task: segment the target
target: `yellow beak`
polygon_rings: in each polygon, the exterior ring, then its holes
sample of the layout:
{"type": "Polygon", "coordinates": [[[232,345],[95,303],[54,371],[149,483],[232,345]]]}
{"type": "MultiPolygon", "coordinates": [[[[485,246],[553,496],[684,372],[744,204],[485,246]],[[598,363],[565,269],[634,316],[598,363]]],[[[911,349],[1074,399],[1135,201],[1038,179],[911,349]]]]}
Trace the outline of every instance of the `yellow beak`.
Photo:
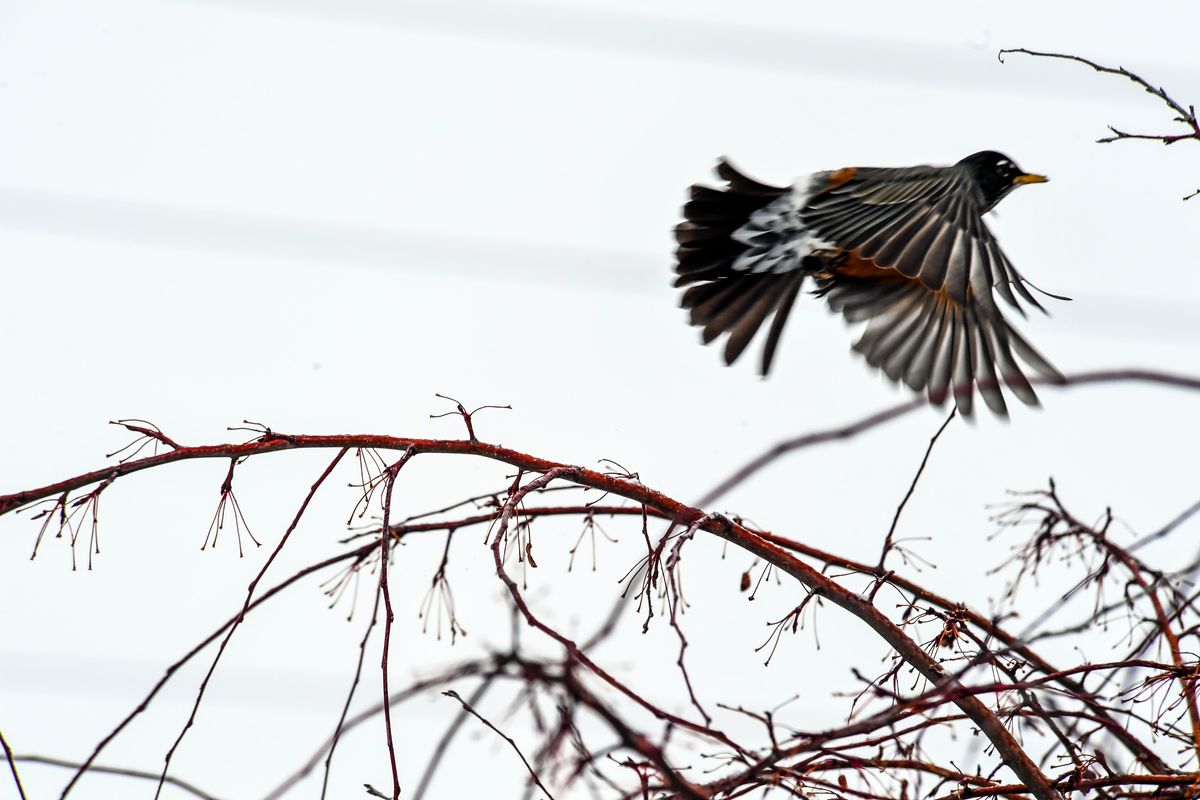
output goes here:
{"type": "Polygon", "coordinates": [[[1021,174],[1013,179],[1013,185],[1020,185],[1038,183],[1044,183],[1049,180],[1046,176],[1035,174],[1021,174]]]}

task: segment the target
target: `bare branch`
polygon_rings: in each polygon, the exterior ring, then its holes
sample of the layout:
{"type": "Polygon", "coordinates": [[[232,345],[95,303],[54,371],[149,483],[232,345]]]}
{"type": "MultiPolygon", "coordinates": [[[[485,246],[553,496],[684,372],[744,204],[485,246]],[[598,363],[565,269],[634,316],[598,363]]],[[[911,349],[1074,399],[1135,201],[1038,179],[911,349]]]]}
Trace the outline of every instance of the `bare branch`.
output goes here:
{"type": "MultiPolygon", "coordinates": [[[[106,774],[122,776],[157,782],[160,778],[160,774],[156,772],[88,763],[86,767],[87,771],[106,774]]],[[[80,770],[85,765],[72,761],[35,755],[16,755],[14,760],[30,763],[80,770]]],[[[195,785],[173,776],[169,776],[165,779],[166,783],[203,800],[219,800],[218,797],[200,789],[195,785]]]]}
{"type": "Polygon", "coordinates": [[[8,765],[19,796],[22,800],[26,800],[26,796],[19,773],[17,769],[12,751],[1,730],[0,732],[0,747],[2,747],[8,765]]]}
{"type": "Polygon", "coordinates": [[[492,409],[511,410],[511,406],[491,404],[479,406],[471,411],[467,411],[464,405],[459,401],[451,397],[439,393],[434,396],[450,401],[457,407],[455,411],[429,415],[432,420],[452,415],[457,413],[463,419],[468,435],[469,442],[478,442],[473,425],[473,416],[481,410],[492,409]]]}
{"type": "Polygon", "coordinates": [[[1197,118],[1194,106],[1186,106],[1175,100],[1161,87],[1155,86],[1145,79],[1123,67],[1108,67],[1079,56],[1067,54],[1035,51],[1024,48],[1000,49],[998,56],[1002,64],[1004,54],[1017,53],[1039,57],[1063,59],[1085,64],[1097,72],[1122,76],[1138,85],[1150,94],[1160,99],[1176,116],[1173,121],[1179,122],[1189,127],[1191,132],[1180,135],[1148,135],[1124,133],[1110,126],[1115,136],[1097,140],[1104,143],[1126,138],[1153,139],[1169,144],[1186,139],[1200,139],[1200,122],[1197,118]]]}
{"type": "MultiPolygon", "coordinates": [[[[1144,140],[1157,141],[1167,146],[1186,140],[1200,141],[1200,125],[1194,105],[1185,106],[1173,98],[1160,86],[1156,86],[1140,76],[1123,67],[1108,67],[1082,57],[1068,54],[1036,51],[1023,48],[1001,49],[997,57],[1003,63],[1005,54],[1016,53],[1039,57],[1061,59],[1081,63],[1098,72],[1124,77],[1163,102],[1174,115],[1172,120],[1185,126],[1188,130],[1178,134],[1148,134],[1127,132],[1112,125],[1107,126],[1113,135],[1100,138],[1096,142],[1104,144],[1126,140],[1144,140]]],[[[1186,201],[1200,194],[1200,188],[1181,199],[1186,201]]]]}
{"type": "Polygon", "coordinates": [[[454,666],[437,675],[415,682],[404,689],[394,692],[385,703],[379,702],[346,719],[335,732],[317,747],[302,766],[282,781],[265,796],[263,800],[279,800],[294,786],[310,774],[335,745],[335,737],[343,737],[350,731],[383,713],[385,705],[394,707],[446,684],[460,679],[478,675],[489,669],[499,669],[501,665],[495,665],[489,660],[485,662],[474,661],[454,666]]]}
{"type": "MultiPolygon", "coordinates": [[[[703,506],[711,504],[783,456],[795,451],[830,442],[845,440],[926,407],[929,403],[923,398],[914,398],[846,425],[799,436],[779,442],[751,460],[702,496],[696,505],[703,506]]],[[[1034,378],[1031,383],[1065,388],[1111,382],[1143,382],[1189,389],[1200,389],[1200,376],[1196,377],[1134,368],[1130,369],[1096,371],[1065,376],[1060,382],[1034,378]]],[[[0,509],[3,509],[4,498],[0,497],[0,509]]]]}
{"type": "Polygon", "coordinates": [[[443,695],[458,701],[466,712],[473,716],[508,742],[521,759],[529,773],[532,781],[539,787],[549,800],[554,800],[553,796],[541,781],[536,772],[522,753],[515,741],[482,716],[466,701],[453,690],[442,691],[443,695]]]}
{"type": "Polygon", "coordinates": [[[393,800],[398,800],[401,790],[398,773],[390,708],[389,671],[390,639],[394,616],[388,579],[388,568],[393,540],[390,534],[389,518],[395,481],[400,471],[417,452],[410,446],[399,460],[387,469],[383,503],[383,522],[379,538],[380,556],[380,569],[379,584],[384,603],[385,613],[382,653],[380,667],[386,740],[393,783],[393,800]]]}
{"type": "Polygon", "coordinates": [[[885,539],[878,564],[879,570],[883,570],[888,554],[893,547],[893,538],[900,517],[907,503],[911,497],[927,464],[933,449],[938,440],[955,416],[957,409],[953,409],[931,439],[918,468],[909,487],[897,508],[885,539]]]}
{"type": "Polygon", "coordinates": [[[377,588],[371,617],[359,646],[359,652],[353,679],[334,732],[328,744],[328,754],[324,763],[324,774],[322,783],[321,800],[327,797],[331,765],[338,744],[345,729],[346,719],[358,685],[360,681],[366,653],[366,647],[377,621],[382,597],[382,581],[377,588]]]}

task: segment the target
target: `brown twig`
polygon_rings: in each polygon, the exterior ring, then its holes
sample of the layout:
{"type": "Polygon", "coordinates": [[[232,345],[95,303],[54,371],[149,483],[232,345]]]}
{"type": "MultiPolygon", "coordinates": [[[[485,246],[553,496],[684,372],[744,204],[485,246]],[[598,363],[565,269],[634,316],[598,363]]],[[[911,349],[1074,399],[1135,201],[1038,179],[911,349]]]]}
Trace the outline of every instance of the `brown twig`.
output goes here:
{"type": "Polygon", "coordinates": [[[903,498],[897,508],[885,539],[877,567],[881,572],[884,568],[887,556],[893,546],[893,537],[901,515],[907,503],[911,497],[928,462],[929,458],[936,443],[955,416],[957,409],[952,409],[946,419],[931,438],[921,462],[903,498]]]}
{"type": "MultiPolygon", "coordinates": [[[[159,781],[160,774],[156,772],[94,764],[88,764],[86,769],[93,772],[134,778],[153,781],[159,781]]],[[[84,766],[78,762],[55,758],[33,755],[16,755],[13,759],[24,762],[78,770],[84,766]]],[[[172,776],[167,776],[166,783],[203,800],[219,800],[219,798],[186,781],[172,776]]]]}
{"type": "Polygon", "coordinates": [[[388,579],[388,566],[390,559],[390,551],[394,541],[390,534],[389,519],[394,485],[399,472],[417,452],[411,447],[406,449],[402,457],[386,470],[383,503],[383,522],[379,538],[380,558],[380,571],[379,584],[383,598],[385,611],[383,641],[380,667],[381,671],[384,720],[387,747],[393,783],[393,800],[398,800],[401,791],[399,779],[390,709],[390,705],[387,701],[390,696],[389,685],[389,662],[391,631],[394,620],[394,613],[391,601],[388,579]]]}
{"type": "MultiPolygon", "coordinates": [[[[456,665],[436,675],[415,682],[404,689],[395,692],[384,702],[378,702],[345,720],[339,736],[344,737],[348,732],[383,713],[385,705],[394,707],[448,683],[499,669],[490,658],[456,665]]],[[[264,800],[280,800],[288,791],[311,773],[333,746],[335,740],[330,735],[311,754],[304,764],[282,781],[265,796],[264,800]]]]}
{"type": "Polygon", "coordinates": [[[1001,49],[998,56],[1002,64],[1004,54],[1017,53],[1046,58],[1054,58],[1078,62],[1087,65],[1097,72],[1122,76],[1136,84],[1152,95],[1160,99],[1176,116],[1173,121],[1181,123],[1190,128],[1189,133],[1178,135],[1155,135],[1126,133],[1109,126],[1115,136],[1099,139],[1097,143],[1108,143],[1123,139],[1145,139],[1161,141],[1165,144],[1172,144],[1185,139],[1193,139],[1200,140],[1200,124],[1194,106],[1184,107],[1182,103],[1175,100],[1161,87],[1156,87],[1145,79],[1123,67],[1108,67],[1079,56],[1059,53],[1034,51],[1025,48],[1001,49]]]}
{"type": "Polygon", "coordinates": [[[189,716],[179,734],[164,758],[164,763],[155,795],[155,800],[160,796],[174,755],[188,731],[193,725],[209,682],[230,640],[243,620],[251,605],[255,589],[288,540],[291,534],[297,526],[316,492],[346,453],[348,448],[342,447],[311,487],[278,544],[249,585],[241,610],[229,627],[207,672],[202,680],[189,716]]]}
{"type": "Polygon", "coordinates": [[[154,452],[157,453],[157,444],[163,444],[173,449],[179,449],[180,445],[168,436],[155,424],[146,420],[134,418],[129,419],[113,420],[109,424],[120,426],[131,432],[139,434],[133,441],[116,451],[105,455],[108,459],[132,448],[132,452],[121,459],[122,462],[136,457],[149,443],[154,443],[154,452]]]}
{"type": "MultiPolygon", "coordinates": [[[[1082,57],[1069,54],[1035,51],[1024,48],[1001,49],[997,55],[1002,64],[1004,54],[1017,53],[1038,57],[1062,59],[1081,63],[1100,73],[1117,75],[1126,78],[1162,101],[1174,115],[1173,120],[1189,128],[1188,132],[1180,134],[1142,134],[1125,132],[1111,125],[1107,126],[1113,135],[1098,139],[1097,143],[1105,144],[1125,140],[1145,140],[1158,141],[1165,145],[1169,145],[1186,140],[1200,141],[1200,122],[1194,105],[1185,106],[1171,97],[1161,86],[1155,86],[1145,79],[1123,67],[1108,67],[1082,57]]],[[[1186,201],[1200,194],[1200,188],[1181,199],[1186,201]]]]}
{"type": "MultiPolygon", "coordinates": [[[[1200,776],[1193,774],[1178,775],[1116,775],[1108,777],[1078,780],[1063,786],[1085,794],[1088,790],[1110,786],[1129,786],[1138,785],[1162,788],[1176,786],[1192,789],[1200,785],[1200,776]]],[[[1026,787],[1020,784],[1008,784],[983,787],[964,787],[936,800],[970,800],[970,798],[999,796],[1018,795],[1026,793],[1026,787]]],[[[1155,796],[1161,796],[1159,792],[1155,792],[1155,796]]]]}
{"type": "Polygon", "coordinates": [[[468,412],[462,403],[451,397],[438,393],[435,396],[452,402],[456,407],[455,411],[429,415],[431,419],[443,418],[457,413],[463,419],[468,435],[468,439],[473,442],[478,442],[473,425],[473,416],[481,410],[490,409],[511,410],[511,405],[500,405],[490,404],[480,406],[468,412]]]}
{"type": "MultiPolygon", "coordinates": [[[[922,398],[915,398],[870,415],[850,424],[799,436],[779,442],[752,459],[711,489],[696,502],[698,506],[710,505],[783,456],[795,451],[825,443],[847,439],[928,406],[928,402],[922,398]]],[[[1066,388],[1100,383],[1119,382],[1144,382],[1189,389],[1200,389],[1200,377],[1133,368],[1077,373],[1054,381],[1037,378],[1031,379],[1031,383],[1066,388]]],[[[4,499],[0,498],[0,510],[4,499]]]]}
{"type": "MultiPolygon", "coordinates": [[[[149,692],[130,713],[123,718],[97,745],[76,771],[60,796],[64,798],[87,770],[92,768],[94,761],[100,754],[130,723],[147,709],[158,694],[177,672],[210,644],[214,642],[244,615],[240,610],[198,643],[182,657],[170,665],[149,692]]],[[[303,578],[344,561],[364,558],[368,551],[374,551],[375,544],[371,544],[322,560],[300,570],[262,594],[245,611],[252,611],[272,598],[277,596],[303,578]]]]}
{"type": "Polygon", "coordinates": [[[26,800],[26,796],[18,770],[15,763],[12,751],[1,730],[0,732],[0,747],[2,747],[8,765],[19,796],[22,800],[26,800]]]}
{"type": "Polygon", "coordinates": [[[218,504],[201,547],[202,552],[211,546],[216,547],[220,532],[224,528],[226,515],[231,507],[240,557],[244,557],[242,535],[243,529],[258,548],[261,544],[251,531],[232,487],[235,470],[239,460],[232,458],[226,476],[220,487],[218,504]]]}
{"type": "Polygon", "coordinates": [[[337,746],[345,729],[346,719],[357,688],[360,681],[364,664],[367,644],[373,630],[376,625],[382,597],[382,582],[377,587],[371,617],[360,643],[354,676],[339,718],[328,744],[328,752],[324,762],[323,776],[321,794],[321,800],[325,800],[327,796],[331,766],[337,746]]]}
{"type": "Polygon", "coordinates": [[[497,734],[507,741],[523,762],[530,775],[531,780],[539,787],[549,800],[554,800],[553,796],[541,781],[536,772],[525,757],[514,740],[481,715],[465,700],[453,690],[442,691],[442,694],[459,702],[465,711],[473,716],[497,734]]]}
{"type": "MultiPolygon", "coordinates": [[[[469,700],[464,702],[454,691],[442,691],[443,695],[456,697],[464,707],[455,717],[435,746],[433,755],[426,765],[413,796],[414,800],[422,800],[453,740],[470,714],[473,714],[473,706],[477,705],[486,695],[496,677],[496,673],[492,673],[484,678],[471,694],[469,700]]],[[[532,775],[534,770],[530,769],[532,775]]]]}

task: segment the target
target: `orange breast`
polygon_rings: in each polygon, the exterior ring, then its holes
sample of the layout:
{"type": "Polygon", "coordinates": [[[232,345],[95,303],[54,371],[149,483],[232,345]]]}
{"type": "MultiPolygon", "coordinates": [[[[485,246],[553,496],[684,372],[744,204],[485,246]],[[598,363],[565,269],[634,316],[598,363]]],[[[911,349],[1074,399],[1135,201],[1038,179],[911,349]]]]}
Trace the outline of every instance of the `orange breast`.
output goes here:
{"type": "MultiPolygon", "coordinates": [[[[897,282],[920,283],[917,279],[905,276],[893,269],[880,267],[870,260],[862,257],[855,250],[849,251],[838,251],[835,256],[836,266],[832,266],[830,270],[834,275],[893,283],[897,282]]],[[[935,291],[925,288],[941,301],[951,301],[944,288],[935,291]]],[[[972,290],[968,285],[967,297],[970,298],[972,290]]]]}
{"type": "Polygon", "coordinates": [[[872,278],[884,280],[910,280],[893,269],[879,267],[873,262],[858,255],[857,251],[845,251],[846,260],[835,270],[839,274],[859,278],[872,278]]]}

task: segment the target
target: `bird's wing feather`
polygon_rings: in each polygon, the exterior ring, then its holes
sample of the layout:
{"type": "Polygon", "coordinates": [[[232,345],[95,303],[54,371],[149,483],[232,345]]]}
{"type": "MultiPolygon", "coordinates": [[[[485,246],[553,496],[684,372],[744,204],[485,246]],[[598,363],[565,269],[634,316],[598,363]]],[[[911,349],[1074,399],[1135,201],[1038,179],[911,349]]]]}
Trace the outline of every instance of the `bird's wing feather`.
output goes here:
{"type": "Polygon", "coordinates": [[[839,171],[852,176],[810,196],[800,215],[810,235],[878,266],[915,279],[931,291],[944,291],[954,302],[965,304],[970,296],[996,291],[1004,300],[1020,311],[1018,297],[1034,306],[1041,307],[1025,287],[1024,282],[982,220],[983,198],[966,169],[953,167],[867,168],[839,171]]]}
{"type": "Polygon", "coordinates": [[[1037,398],[1015,355],[1036,372],[1053,380],[1062,376],[1012,328],[989,292],[970,295],[965,302],[956,302],[947,288],[932,291],[919,280],[852,255],[844,255],[834,268],[817,274],[818,293],[824,296],[830,307],[851,322],[866,322],[866,327],[854,348],[873,366],[883,371],[891,380],[904,383],[915,391],[926,392],[933,403],[942,404],[951,394],[964,417],[971,414],[973,393],[977,390],[988,407],[999,416],[1007,414],[1001,388],[1002,383],[1026,404],[1036,405],[1037,398]]]}

